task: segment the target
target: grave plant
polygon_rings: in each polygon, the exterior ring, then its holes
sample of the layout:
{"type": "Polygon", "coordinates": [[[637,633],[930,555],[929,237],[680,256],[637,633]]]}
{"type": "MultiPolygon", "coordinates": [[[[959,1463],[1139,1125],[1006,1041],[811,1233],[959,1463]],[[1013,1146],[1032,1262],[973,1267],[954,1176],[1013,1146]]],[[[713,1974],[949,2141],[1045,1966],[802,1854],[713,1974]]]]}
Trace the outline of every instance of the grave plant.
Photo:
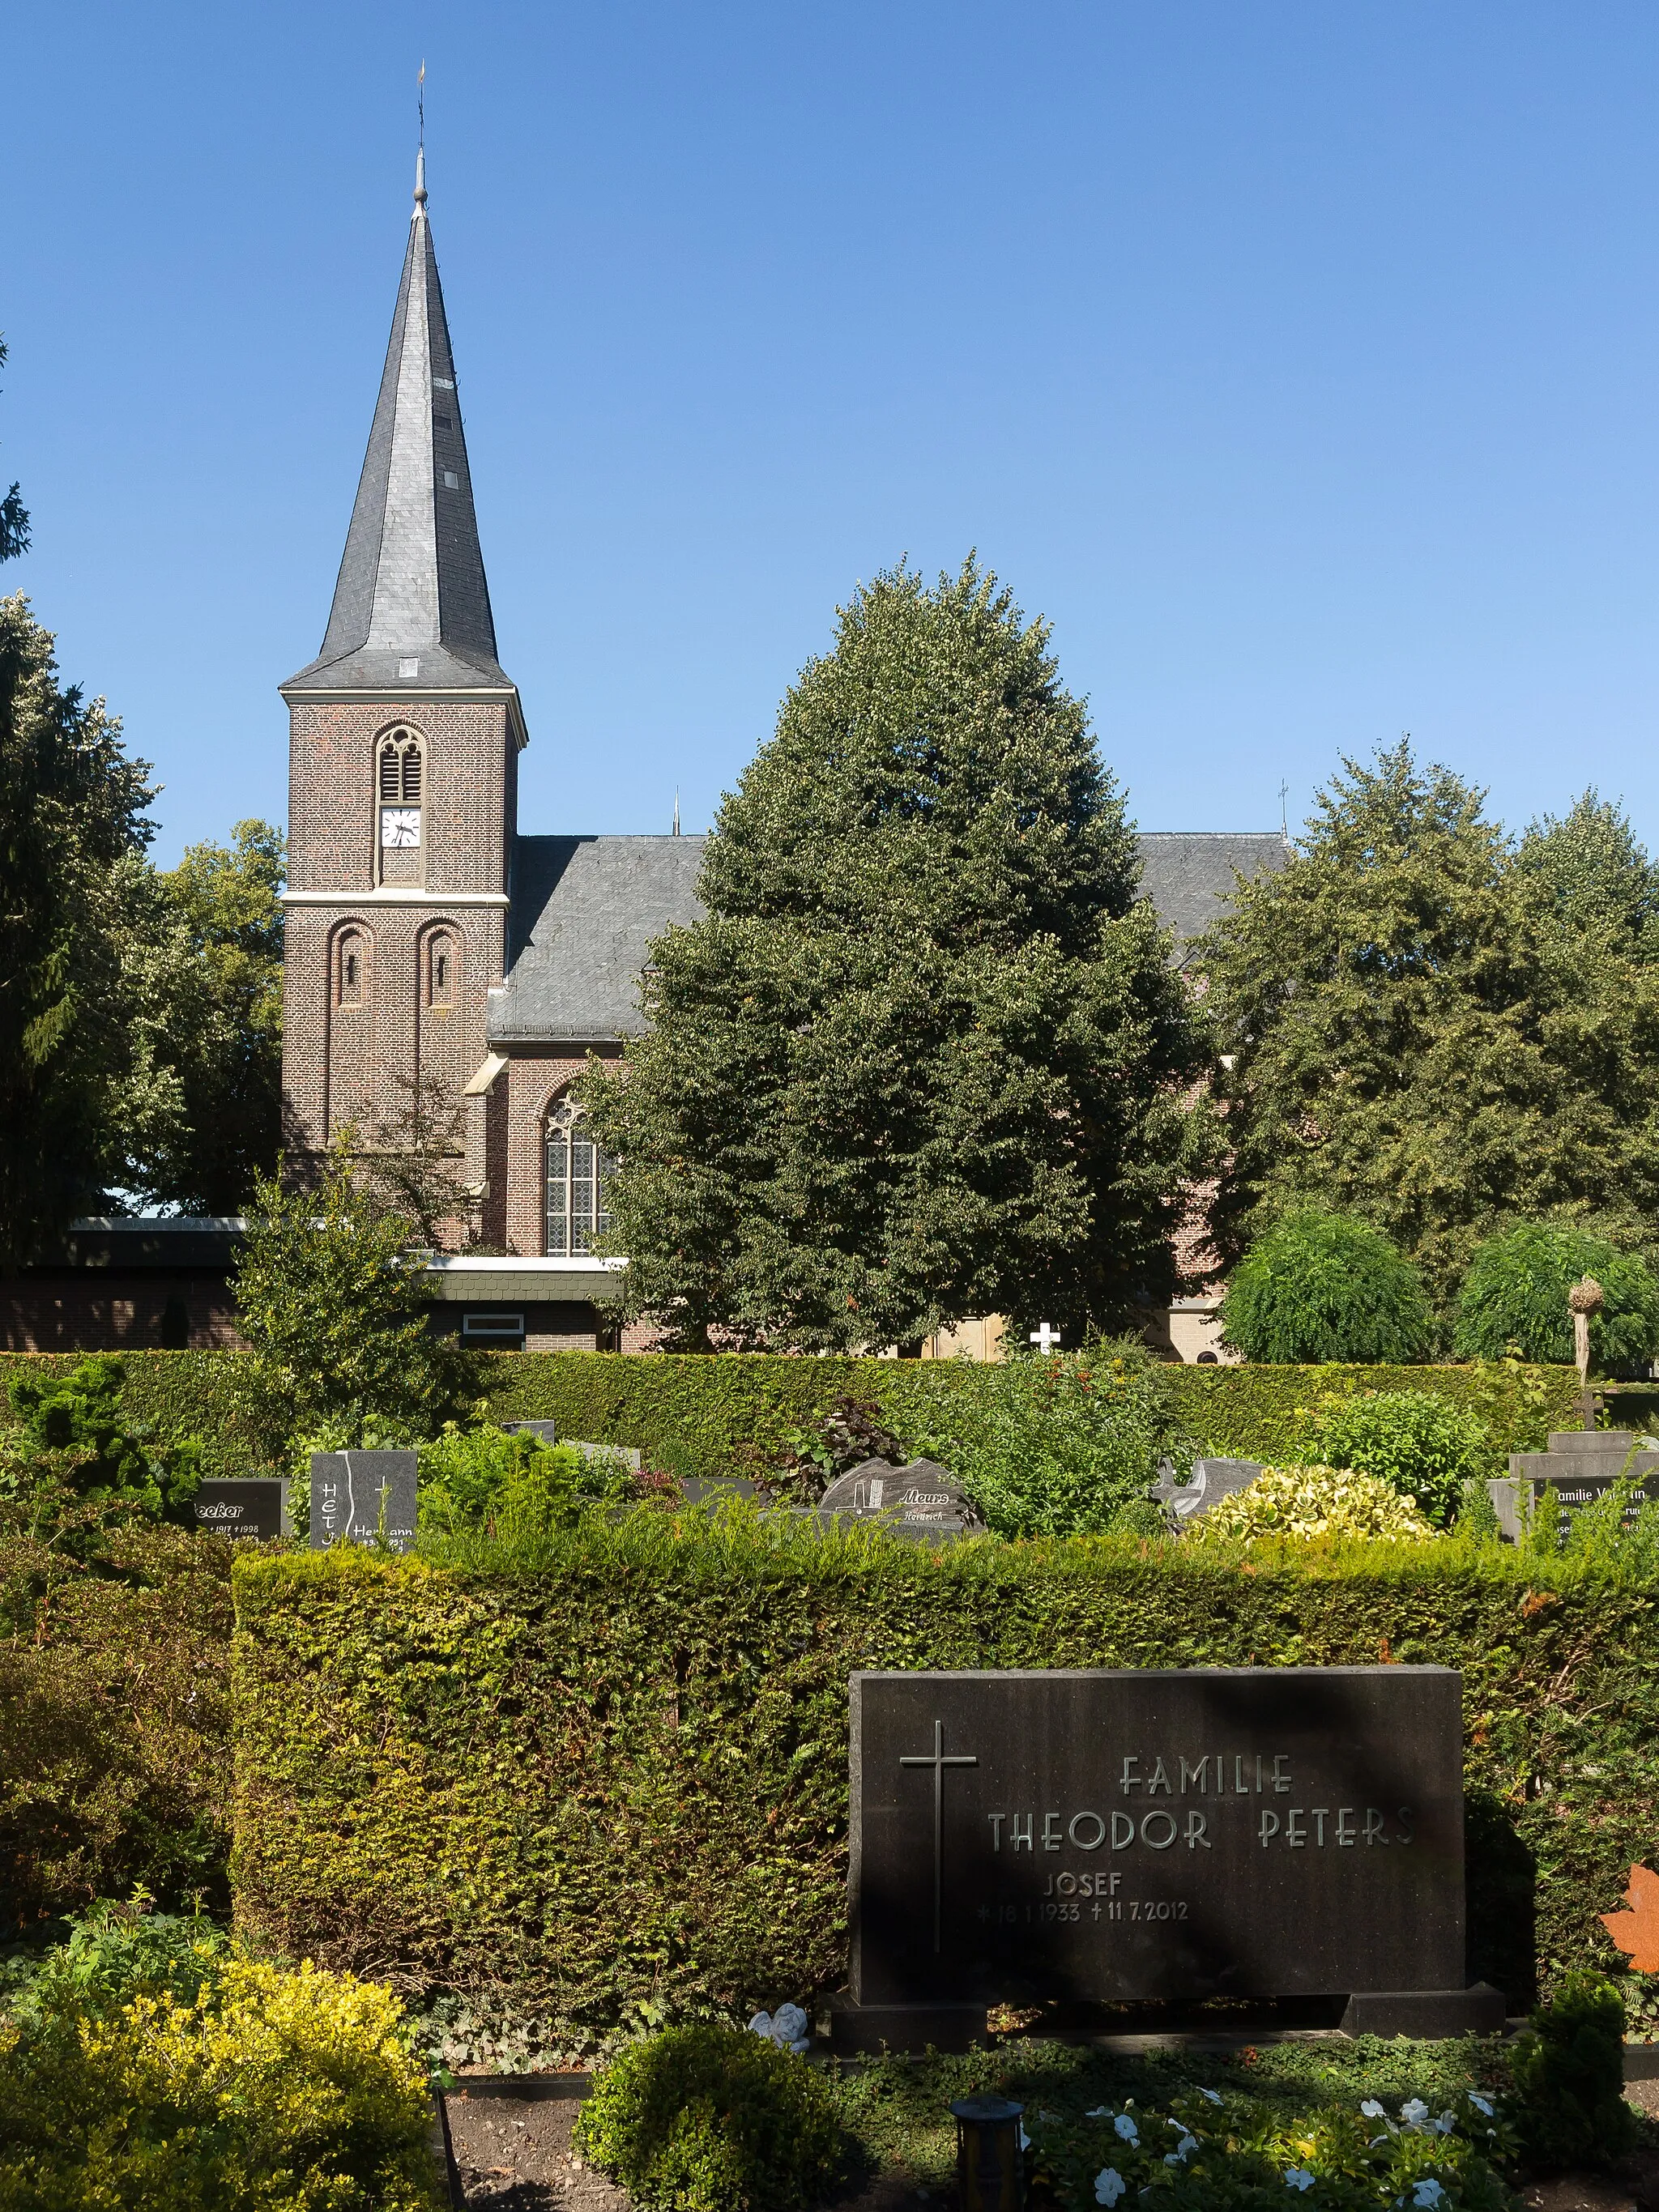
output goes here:
{"type": "Polygon", "coordinates": [[[1389,1484],[1437,1527],[1445,1527],[1456,1516],[1468,1485],[1502,1468],[1486,1425],[1474,1412],[1429,1392],[1399,1390],[1350,1393],[1325,1400],[1304,1415],[1301,1430],[1307,1456],[1330,1467],[1360,1469],[1389,1484]]]}

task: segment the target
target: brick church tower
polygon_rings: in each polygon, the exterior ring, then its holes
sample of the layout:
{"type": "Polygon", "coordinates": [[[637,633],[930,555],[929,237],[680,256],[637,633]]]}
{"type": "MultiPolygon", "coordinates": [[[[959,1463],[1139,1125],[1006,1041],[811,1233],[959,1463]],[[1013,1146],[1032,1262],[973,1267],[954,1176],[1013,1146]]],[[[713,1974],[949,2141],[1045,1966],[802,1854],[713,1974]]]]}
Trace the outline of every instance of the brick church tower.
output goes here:
{"type": "MultiPolygon", "coordinates": [[[[422,155],[417,161],[414,209],[385,368],[325,639],[318,658],[279,688],[290,712],[290,802],[284,1065],[291,1154],[319,1152],[345,1122],[369,1133],[409,1109],[413,1085],[438,1080],[457,1102],[485,1057],[488,992],[504,981],[510,864],[516,833],[516,759],[527,738],[517,689],[501,668],[477,530],[453,358],[427,210],[422,155]]],[[[485,1179],[483,1099],[473,1107],[465,1180],[480,1186],[485,1179]]]]}

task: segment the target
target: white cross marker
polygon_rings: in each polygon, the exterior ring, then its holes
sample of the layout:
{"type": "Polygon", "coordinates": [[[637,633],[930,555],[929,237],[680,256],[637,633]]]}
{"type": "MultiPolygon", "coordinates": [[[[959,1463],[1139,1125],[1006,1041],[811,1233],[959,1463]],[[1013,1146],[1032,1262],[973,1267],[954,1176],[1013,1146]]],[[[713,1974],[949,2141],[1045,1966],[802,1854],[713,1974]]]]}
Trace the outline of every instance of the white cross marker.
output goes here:
{"type": "Polygon", "coordinates": [[[1045,1320],[1041,1323],[1039,1331],[1031,1333],[1030,1340],[1034,1345],[1038,1345],[1045,1357],[1050,1351],[1058,1347],[1060,1342],[1060,1332],[1051,1328],[1050,1324],[1045,1320]]]}

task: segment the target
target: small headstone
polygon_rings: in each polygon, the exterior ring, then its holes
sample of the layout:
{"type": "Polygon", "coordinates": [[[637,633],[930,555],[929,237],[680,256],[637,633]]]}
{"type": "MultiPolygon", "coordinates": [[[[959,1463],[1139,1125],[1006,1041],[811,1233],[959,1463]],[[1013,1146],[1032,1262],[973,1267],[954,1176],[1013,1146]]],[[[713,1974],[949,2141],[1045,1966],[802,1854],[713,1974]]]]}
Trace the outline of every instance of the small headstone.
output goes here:
{"type": "Polygon", "coordinates": [[[417,1456],[415,1451],[349,1450],[312,1454],[310,1490],[310,1545],[321,1549],[342,1540],[372,1546],[383,1539],[393,1550],[406,1551],[414,1541],[416,1521],[417,1456]]]}
{"type": "Polygon", "coordinates": [[[204,1479],[194,1495],[192,1507],[197,1528],[236,1537],[270,1541],[282,1534],[285,1484],[276,1478],[204,1479]]]}
{"type": "Polygon", "coordinates": [[[550,1446],[558,1441],[556,1425],[552,1420],[538,1419],[507,1422],[501,1425],[507,1433],[522,1433],[533,1435],[550,1446]]]}
{"type": "Polygon", "coordinates": [[[641,1470],[642,1453],[639,1448],[580,1441],[566,1437],[559,1440],[590,1460],[619,1461],[635,1474],[641,1470]]]}
{"type": "Polygon", "coordinates": [[[1150,1495],[1181,1523],[1208,1513],[1220,1500],[1251,1486],[1262,1474],[1262,1464],[1243,1460],[1206,1458],[1194,1462],[1191,1480],[1184,1484],[1176,1481],[1173,1468],[1166,1462],[1150,1495]]]}
{"type": "Polygon", "coordinates": [[[819,1504],[818,1513],[833,1517],[878,1518],[900,1533],[960,1534],[979,1529],[984,1525],[952,1473],[938,1463],[921,1458],[897,1468],[872,1458],[845,1472],[830,1485],[819,1504]]]}

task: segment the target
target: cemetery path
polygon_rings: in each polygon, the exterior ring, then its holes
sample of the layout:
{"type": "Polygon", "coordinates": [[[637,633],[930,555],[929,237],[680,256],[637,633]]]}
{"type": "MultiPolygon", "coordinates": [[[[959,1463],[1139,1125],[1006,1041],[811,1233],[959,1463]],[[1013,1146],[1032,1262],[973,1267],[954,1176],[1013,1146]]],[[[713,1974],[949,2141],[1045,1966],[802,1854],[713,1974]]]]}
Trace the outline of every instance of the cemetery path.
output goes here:
{"type": "Polygon", "coordinates": [[[472,2094],[464,2086],[445,2099],[452,2137],[469,2208],[489,2208],[489,2212],[628,2212],[626,2192],[572,2154],[571,2133],[580,2106],[576,2098],[472,2094]]]}

